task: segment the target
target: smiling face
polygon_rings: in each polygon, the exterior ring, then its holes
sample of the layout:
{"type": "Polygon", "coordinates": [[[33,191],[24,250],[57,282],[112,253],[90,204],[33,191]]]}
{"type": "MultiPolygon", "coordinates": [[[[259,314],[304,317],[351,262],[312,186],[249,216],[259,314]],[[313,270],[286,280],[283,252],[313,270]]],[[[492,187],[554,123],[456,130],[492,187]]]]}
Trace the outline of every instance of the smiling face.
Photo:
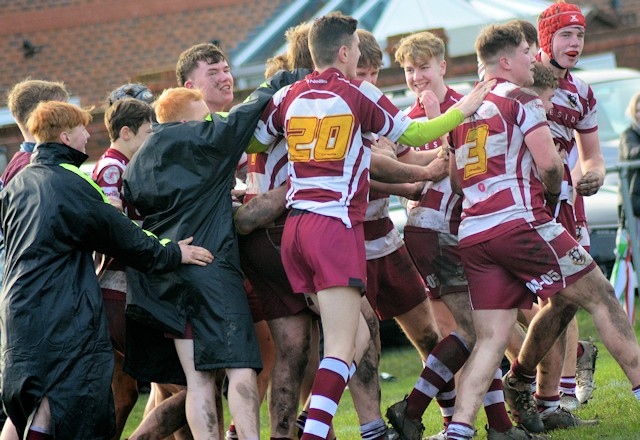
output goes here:
{"type": "Polygon", "coordinates": [[[213,64],[210,64],[204,61],[199,61],[197,67],[192,71],[184,85],[185,87],[200,90],[203,94],[208,107],[211,112],[223,111],[233,100],[233,91],[234,81],[227,61],[223,60],[213,64]]]}
{"type": "Polygon", "coordinates": [[[510,59],[511,75],[510,80],[517,85],[525,87],[531,86],[534,82],[533,75],[533,70],[535,59],[534,55],[530,50],[528,43],[523,39],[519,46],[518,46],[508,58],[510,59]]]}
{"type": "Polygon", "coordinates": [[[573,68],[578,61],[584,47],[584,40],[585,32],[584,28],[577,26],[566,27],[557,31],[552,40],[552,49],[553,57],[559,65],[567,69],[573,68]]]}
{"type": "Polygon", "coordinates": [[[438,95],[438,91],[444,89],[444,75],[446,71],[446,61],[440,61],[433,56],[429,61],[412,61],[406,60],[403,64],[403,68],[405,75],[405,80],[408,87],[412,92],[419,96],[425,90],[430,90],[438,95]]]}
{"type": "Polygon", "coordinates": [[[65,131],[60,134],[60,138],[63,143],[74,149],[83,153],[86,153],[86,145],[88,140],[90,136],[84,125],[79,125],[71,129],[65,131]]]}

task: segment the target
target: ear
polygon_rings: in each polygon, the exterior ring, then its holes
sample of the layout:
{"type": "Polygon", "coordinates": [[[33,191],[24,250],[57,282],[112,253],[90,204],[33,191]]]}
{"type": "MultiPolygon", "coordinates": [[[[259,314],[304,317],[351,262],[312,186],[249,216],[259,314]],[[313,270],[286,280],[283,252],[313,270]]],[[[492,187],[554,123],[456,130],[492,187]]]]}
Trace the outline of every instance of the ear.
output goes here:
{"type": "Polygon", "coordinates": [[[184,87],[190,89],[194,89],[194,86],[192,81],[190,80],[188,80],[184,82],[184,87]]]}
{"type": "Polygon", "coordinates": [[[446,64],[447,64],[445,60],[443,60],[440,64],[440,68],[442,76],[445,76],[446,72],[446,64]]]}
{"type": "Polygon", "coordinates": [[[348,58],[348,53],[349,49],[348,47],[343,45],[343,46],[340,47],[338,51],[338,61],[340,61],[342,63],[346,63],[348,58]]]}
{"type": "Polygon", "coordinates": [[[506,56],[503,56],[499,58],[499,62],[500,66],[503,70],[511,70],[511,60],[510,58],[506,56]]]}
{"type": "Polygon", "coordinates": [[[70,145],[70,141],[68,135],[69,134],[65,131],[64,131],[60,133],[59,138],[62,144],[67,145],[67,146],[70,145]]]}
{"type": "Polygon", "coordinates": [[[129,141],[132,135],[132,133],[131,129],[127,126],[124,126],[120,129],[119,134],[119,138],[124,140],[125,141],[129,141]]]}

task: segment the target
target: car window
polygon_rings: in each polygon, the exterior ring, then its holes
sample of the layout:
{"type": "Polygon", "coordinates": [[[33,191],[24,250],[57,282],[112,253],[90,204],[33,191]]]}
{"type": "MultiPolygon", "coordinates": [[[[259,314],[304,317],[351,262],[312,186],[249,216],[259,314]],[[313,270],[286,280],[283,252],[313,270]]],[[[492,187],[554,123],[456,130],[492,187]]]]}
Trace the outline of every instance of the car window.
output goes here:
{"type": "Polygon", "coordinates": [[[591,84],[592,89],[596,98],[598,107],[599,136],[602,142],[607,141],[616,140],[620,135],[629,125],[630,121],[629,117],[625,114],[630,98],[640,90],[640,77],[591,84]]]}

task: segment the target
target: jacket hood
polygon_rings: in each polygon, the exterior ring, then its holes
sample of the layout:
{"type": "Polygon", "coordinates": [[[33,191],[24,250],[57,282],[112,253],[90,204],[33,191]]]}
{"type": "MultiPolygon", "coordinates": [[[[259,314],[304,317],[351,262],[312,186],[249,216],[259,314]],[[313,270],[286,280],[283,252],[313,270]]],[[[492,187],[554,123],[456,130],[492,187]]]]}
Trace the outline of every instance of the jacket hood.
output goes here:
{"type": "Polygon", "coordinates": [[[31,163],[35,163],[47,165],[57,165],[63,163],[69,163],[78,167],[87,160],[88,155],[61,143],[43,143],[36,145],[33,155],[31,159],[31,163]]]}

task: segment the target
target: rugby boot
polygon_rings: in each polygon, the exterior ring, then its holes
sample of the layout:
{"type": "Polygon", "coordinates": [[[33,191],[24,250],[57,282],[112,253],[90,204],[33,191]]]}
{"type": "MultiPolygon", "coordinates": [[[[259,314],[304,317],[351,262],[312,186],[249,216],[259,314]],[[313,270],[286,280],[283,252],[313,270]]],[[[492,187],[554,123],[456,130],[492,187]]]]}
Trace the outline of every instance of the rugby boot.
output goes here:
{"type": "Polygon", "coordinates": [[[545,412],[541,413],[541,419],[544,425],[545,431],[549,431],[559,429],[563,429],[584,426],[594,426],[599,424],[599,419],[594,419],[582,420],[570,412],[565,409],[559,407],[548,413],[545,412]]]}
{"type": "Polygon", "coordinates": [[[595,387],[594,376],[595,367],[598,354],[598,349],[594,344],[591,338],[588,340],[579,342],[584,351],[582,356],[577,360],[576,367],[576,396],[579,402],[582,404],[586,403],[591,397],[595,387]]]}
{"type": "Polygon", "coordinates": [[[544,426],[542,422],[535,403],[533,397],[530,384],[513,379],[508,372],[502,379],[505,401],[509,406],[512,417],[517,424],[521,425],[530,432],[535,433],[540,433],[544,431],[544,426]]]}
{"type": "Polygon", "coordinates": [[[405,417],[407,405],[407,397],[401,401],[396,403],[389,407],[386,412],[386,416],[391,424],[402,440],[422,440],[422,435],[424,428],[420,420],[415,420],[405,417]]]}

